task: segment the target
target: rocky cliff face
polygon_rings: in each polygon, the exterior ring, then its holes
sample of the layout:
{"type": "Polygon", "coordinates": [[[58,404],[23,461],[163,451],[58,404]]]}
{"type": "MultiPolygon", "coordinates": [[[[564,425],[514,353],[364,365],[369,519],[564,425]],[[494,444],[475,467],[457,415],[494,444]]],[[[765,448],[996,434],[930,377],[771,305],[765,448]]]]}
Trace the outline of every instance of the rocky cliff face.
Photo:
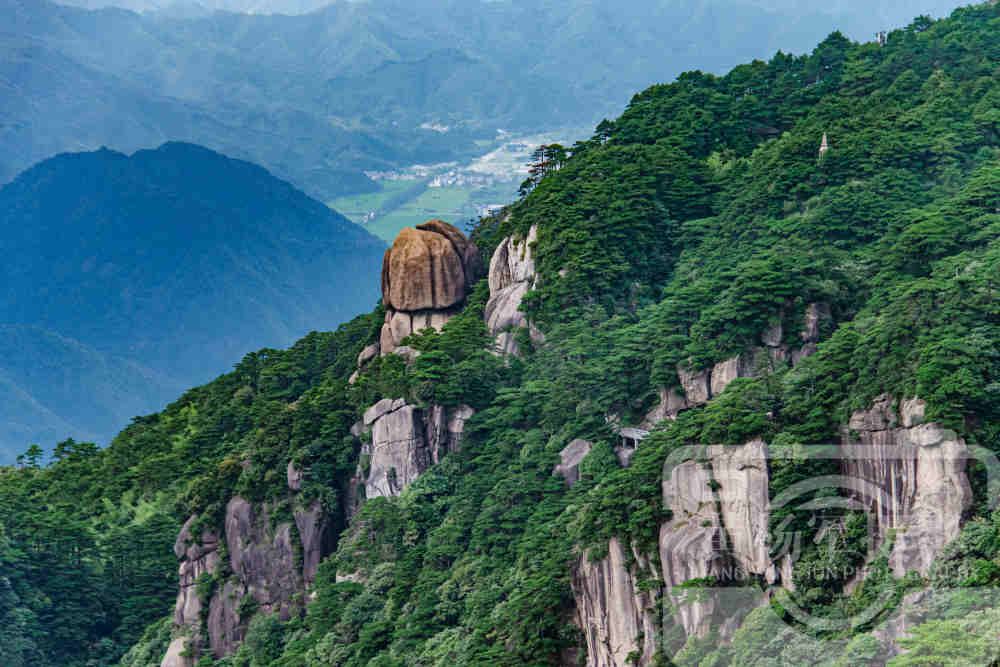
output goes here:
{"type": "Polygon", "coordinates": [[[972,493],[965,471],[968,453],[965,442],[953,433],[933,423],[923,423],[925,403],[917,398],[901,401],[898,413],[891,398],[885,395],[877,398],[870,409],[855,412],[842,432],[845,448],[844,475],[852,481],[854,494],[868,506],[877,524],[880,536],[883,540],[890,529],[895,531],[895,540],[890,562],[898,577],[912,569],[926,575],[935,556],[959,533],[962,515],[972,501],[972,493]]]}
{"type": "MultiPolygon", "coordinates": [[[[534,256],[534,245],[537,240],[537,226],[532,226],[524,239],[505,237],[498,246],[491,259],[488,276],[490,297],[485,309],[486,326],[494,337],[497,351],[502,354],[518,354],[514,333],[518,329],[529,325],[524,313],[519,310],[522,299],[534,287],[536,279],[534,256]]],[[[536,339],[541,337],[540,331],[531,327],[531,334],[536,339]]]]}
{"type": "Polygon", "coordinates": [[[678,624],[686,637],[704,637],[713,629],[720,630],[724,638],[730,636],[743,614],[762,603],[764,597],[758,587],[737,585],[751,573],[775,581],[779,576],[769,557],[766,539],[769,519],[767,445],[758,439],[737,447],[712,446],[705,449],[705,460],[686,460],[671,468],[663,483],[663,502],[673,516],[660,527],[659,556],[663,600],[658,600],[657,592],[639,591],[636,574],[646,569],[647,557],[633,552],[631,569],[626,561],[624,549],[618,540],[610,541],[606,558],[594,563],[582,557],[573,571],[573,587],[577,610],[576,621],[584,635],[588,649],[587,667],[626,666],[628,654],[641,655],[640,665],[649,664],[665,628],[657,619],[678,624]],[[683,587],[687,581],[716,577],[726,588],[683,587]]]}
{"type": "Polygon", "coordinates": [[[733,380],[743,377],[752,377],[772,371],[776,364],[786,362],[795,365],[815,352],[822,333],[823,325],[831,319],[829,305],[814,303],[808,305],[803,316],[803,325],[795,345],[784,343],[784,325],[780,319],[762,333],[759,346],[716,364],[710,369],[694,370],[681,363],[677,368],[678,387],[661,388],[659,402],[646,416],[641,426],[650,428],[667,419],[673,419],[681,411],[705,404],[712,398],[722,393],[733,380]]]}
{"type": "MultiPolygon", "coordinates": [[[[659,545],[665,618],[674,620],[687,637],[703,637],[715,629],[723,640],[730,638],[746,612],[767,601],[757,584],[738,585],[750,576],[793,590],[794,562],[786,555],[775,562],[768,533],[770,516],[768,446],[757,438],[740,446],[708,446],[691,450],[689,459],[667,468],[663,482],[663,502],[672,518],[660,526],[659,545]],[[694,587],[688,582],[712,578],[726,586],[694,587]]],[[[898,410],[890,396],[879,396],[870,409],[855,412],[843,428],[842,471],[850,492],[869,509],[883,541],[891,529],[896,535],[889,562],[898,577],[913,569],[926,576],[931,564],[942,548],[959,534],[963,512],[968,508],[972,495],[965,471],[967,447],[959,437],[936,424],[923,422],[925,404],[919,399],[902,400],[898,410]]],[[[645,562],[637,553],[628,567],[621,544],[613,540],[607,557],[595,564],[581,559],[573,571],[578,620],[589,650],[588,667],[630,664],[621,656],[641,651],[643,665],[651,653],[646,643],[652,618],[649,594],[636,589],[636,563],[645,562]]],[[[898,653],[895,642],[912,624],[902,612],[875,633],[878,639],[898,653]]],[[[570,480],[584,447],[570,445],[556,471],[570,480]]],[[[710,396],[709,378],[699,377],[697,389],[710,396]]],[[[923,593],[908,595],[905,608],[923,593]]]]}
{"type": "MultiPolygon", "coordinates": [[[[617,539],[612,539],[609,544],[607,557],[593,562],[586,553],[579,558],[573,571],[572,588],[577,602],[574,622],[584,633],[588,654],[587,665],[591,667],[614,667],[627,664],[648,665],[655,651],[658,633],[656,608],[657,602],[653,593],[639,592],[637,579],[627,564],[624,548],[617,539]],[[630,656],[637,656],[638,662],[629,663],[630,656]]],[[[638,560],[640,569],[645,562],[634,552],[632,558],[638,560]]]]}
{"type": "Polygon", "coordinates": [[[199,517],[191,516],[178,535],[174,550],[179,560],[179,591],[174,610],[175,639],[161,662],[161,667],[191,667],[199,655],[209,654],[219,658],[233,653],[243,639],[250,616],[257,612],[276,613],[285,621],[301,608],[302,602],[295,597],[314,582],[319,563],[333,548],[332,522],[322,505],[316,501],[306,507],[296,506],[294,493],[301,482],[301,472],[289,465],[288,474],[291,500],[295,508],[291,521],[273,522],[269,505],[256,506],[237,496],[227,504],[221,538],[215,531],[206,529],[196,536],[191,532],[199,517]]]}
{"type": "Polygon", "coordinates": [[[470,288],[482,273],[477,249],[457,228],[440,220],[432,220],[416,227],[403,229],[385,254],[382,269],[382,292],[386,313],[380,340],[381,354],[388,354],[408,335],[428,327],[440,329],[464,302],[470,288]]]}
{"type": "Polygon", "coordinates": [[[465,421],[475,413],[469,406],[452,407],[432,406],[426,410],[406,403],[405,399],[383,399],[368,409],[364,416],[364,427],[371,434],[371,443],[362,448],[363,461],[361,474],[364,484],[365,498],[398,496],[404,489],[432,465],[438,463],[444,455],[459,448],[465,421]]]}

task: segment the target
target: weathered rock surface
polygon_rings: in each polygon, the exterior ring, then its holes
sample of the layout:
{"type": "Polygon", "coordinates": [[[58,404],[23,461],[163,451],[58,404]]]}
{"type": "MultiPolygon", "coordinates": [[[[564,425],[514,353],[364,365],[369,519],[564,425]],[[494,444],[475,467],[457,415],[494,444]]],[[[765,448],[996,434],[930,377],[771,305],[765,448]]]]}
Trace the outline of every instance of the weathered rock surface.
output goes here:
{"type": "Polygon", "coordinates": [[[553,470],[553,476],[560,476],[565,479],[567,486],[572,487],[580,478],[580,474],[579,467],[581,463],[593,447],[593,443],[580,439],[575,439],[560,451],[560,463],[555,466],[553,470]]]}
{"type": "Polygon", "coordinates": [[[430,452],[432,464],[437,464],[447,453],[459,450],[466,421],[474,415],[475,411],[470,407],[465,405],[449,408],[433,404],[426,415],[426,439],[430,452]]]}
{"type": "MultiPolygon", "coordinates": [[[[264,613],[276,613],[286,621],[302,604],[297,595],[315,580],[319,562],[334,549],[334,540],[329,515],[318,500],[305,508],[295,506],[293,494],[293,520],[272,525],[269,505],[254,506],[241,497],[233,497],[227,505],[223,530],[230,575],[222,582],[216,580],[206,611],[198,592],[198,581],[205,575],[217,576],[222,565],[219,535],[206,529],[197,539],[191,532],[198,516],[190,517],[179,533],[174,549],[179,561],[179,590],[173,617],[175,630],[190,636],[193,656],[180,656],[187,640],[182,636],[175,639],[161,662],[161,667],[190,667],[206,650],[217,658],[232,654],[243,640],[249,618],[240,616],[243,601],[252,601],[251,608],[264,613]],[[301,569],[297,566],[301,555],[301,569]]],[[[286,472],[290,491],[294,492],[301,484],[303,472],[290,464],[286,472]]]]}
{"type": "Polygon", "coordinates": [[[170,643],[166,653],[160,664],[160,667],[193,667],[194,661],[193,657],[181,655],[185,652],[187,638],[183,637],[176,637],[170,643]]]}
{"type": "Polygon", "coordinates": [[[935,556],[959,533],[962,514],[971,503],[972,494],[965,471],[968,452],[965,442],[954,433],[934,423],[923,423],[924,405],[918,398],[902,401],[901,418],[897,415],[892,398],[884,395],[876,399],[870,409],[854,413],[843,431],[846,456],[842,466],[856,496],[870,507],[882,539],[892,528],[896,536],[890,563],[898,577],[912,569],[926,575],[935,556]]]}
{"type": "Polygon", "coordinates": [[[290,490],[297,491],[301,489],[304,475],[302,470],[297,468],[291,460],[287,466],[286,475],[286,482],[290,490]]]}
{"type": "Polygon", "coordinates": [[[680,363],[676,369],[681,392],[674,388],[661,388],[659,402],[644,418],[642,425],[647,428],[651,428],[661,421],[672,419],[681,411],[702,405],[722,393],[733,380],[743,377],[752,377],[772,371],[775,362],[790,362],[793,366],[816,351],[823,323],[831,318],[829,305],[813,303],[807,306],[800,336],[803,345],[794,347],[783,343],[784,329],[781,319],[773,323],[760,335],[762,345],[716,364],[711,369],[697,370],[680,363]]]}
{"type": "Polygon", "coordinates": [[[459,448],[465,423],[475,412],[468,406],[460,406],[448,409],[441,406],[432,406],[427,410],[409,405],[402,399],[383,399],[365,411],[364,422],[371,427],[372,439],[370,447],[361,453],[370,457],[364,485],[366,498],[398,496],[404,489],[432,465],[438,463],[444,455],[459,448]]]}
{"type": "Polygon", "coordinates": [[[513,332],[520,327],[530,326],[533,340],[541,340],[541,332],[531,327],[524,314],[519,308],[523,298],[534,286],[536,279],[533,245],[537,240],[537,226],[532,226],[526,238],[519,240],[509,237],[504,238],[491,257],[488,278],[491,296],[486,305],[484,315],[489,332],[494,336],[497,353],[504,355],[519,354],[513,332]]]}
{"type": "Polygon", "coordinates": [[[462,301],[466,294],[466,277],[461,257],[448,237],[430,230],[404,228],[384,255],[382,278],[383,303],[394,310],[411,311],[444,309],[462,301]]]}
{"type": "Polygon", "coordinates": [[[431,232],[444,236],[449,240],[460,259],[465,273],[466,281],[466,289],[469,289],[480,276],[483,269],[479,255],[478,249],[462,232],[452,225],[439,219],[434,219],[416,226],[416,230],[431,232]]]}
{"type": "Polygon", "coordinates": [[[425,310],[412,312],[387,309],[383,326],[380,335],[380,347],[382,355],[391,354],[404,338],[427,328],[432,328],[439,331],[449,319],[457,313],[458,309],[453,308],[441,310],[425,310]]]}
{"type": "MultiPolygon", "coordinates": [[[[439,330],[463,303],[471,286],[483,271],[476,247],[456,227],[439,220],[432,220],[416,227],[403,229],[385,254],[382,269],[382,291],[386,314],[379,342],[379,352],[384,355],[391,352],[404,337],[428,327],[439,330]]],[[[369,347],[361,354],[368,355],[369,347]]],[[[359,355],[359,365],[363,362],[359,355]]]]}
{"type": "Polygon", "coordinates": [[[504,289],[518,282],[533,282],[535,278],[535,267],[533,246],[537,241],[538,226],[532,226],[524,239],[518,240],[512,237],[505,237],[495,251],[491,259],[489,270],[489,284],[491,295],[504,289]]]}
{"type": "Polygon", "coordinates": [[[374,343],[367,346],[360,352],[357,360],[357,364],[359,368],[378,355],[380,351],[380,347],[378,343],[374,343]]]}
{"type": "Polygon", "coordinates": [[[767,543],[769,512],[767,446],[762,440],[754,440],[737,447],[714,446],[707,448],[708,461],[686,461],[673,467],[662,483],[664,504],[672,513],[672,519],[660,527],[659,549],[664,581],[674,605],[676,622],[682,626],[687,636],[704,636],[713,628],[713,619],[717,628],[737,611],[734,599],[747,597],[746,591],[731,587],[751,574],[768,575],[773,582],[775,569],[770,559],[767,543]],[[689,580],[715,576],[727,586],[716,590],[686,590],[677,588],[689,580]]]}
{"type": "Polygon", "coordinates": [[[198,579],[205,574],[214,574],[221,560],[218,553],[218,536],[210,531],[204,530],[197,541],[191,530],[198,516],[192,515],[184,524],[174,545],[175,556],[181,561],[179,569],[179,590],[174,611],[174,623],[178,626],[193,626],[200,622],[202,603],[197,593],[196,586],[198,579]]]}
{"type": "Polygon", "coordinates": [[[722,393],[731,382],[738,378],[753,376],[755,369],[754,358],[748,354],[741,354],[719,363],[714,366],[711,372],[710,389],[710,396],[716,396],[722,393]]]}
{"type": "Polygon", "coordinates": [[[419,350],[406,346],[397,346],[391,353],[403,358],[406,362],[408,366],[414,362],[421,353],[419,350]]]}
{"type": "Polygon", "coordinates": [[[745,572],[765,575],[772,567],[768,546],[768,528],[770,508],[769,495],[768,456],[767,445],[759,438],[738,447],[712,446],[708,448],[713,478],[718,485],[718,496],[723,521],[728,535],[730,552],[745,572]]]}
{"type": "Polygon", "coordinates": [[[663,579],[675,607],[675,619],[683,628],[687,636],[704,636],[710,631],[710,624],[715,608],[715,598],[710,595],[697,596],[673,589],[692,579],[715,576],[724,571],[726,564],[724,548],[726,542],[716,499],[710,484],[712,477],[710,467],[701,462],[687,461],[673,468],[669,478],[662,480],[664,505],[672,511],[672,519],[660,527],[659,548],[663,579]]]}
{"type": "Polygon", "coordinates": [[[639,592],[636,579],[626,565],[624,548],[616,538],[609,542],[608,556],[593,563],[586,554],[582,555],[575,566],[571,583],[576,603],[574,622],[584,635],[588,652],[587,666],[592,667],[624,667],[631,664],[648,665],[656,649],[657,624],[655,607],[657,603],[652,594],[639,592]],[[627,662],[631,654],[640,655],[637,663],[627,662]]]}
{"type": "Polygon", "coordinates": [[[365,488],[367,498],[383,496],[396,496],[432,464],[424,436],[423,411],[413,406],[405,405],[400,408],[379,416],[373,423],[371,460],[365,488]]]}

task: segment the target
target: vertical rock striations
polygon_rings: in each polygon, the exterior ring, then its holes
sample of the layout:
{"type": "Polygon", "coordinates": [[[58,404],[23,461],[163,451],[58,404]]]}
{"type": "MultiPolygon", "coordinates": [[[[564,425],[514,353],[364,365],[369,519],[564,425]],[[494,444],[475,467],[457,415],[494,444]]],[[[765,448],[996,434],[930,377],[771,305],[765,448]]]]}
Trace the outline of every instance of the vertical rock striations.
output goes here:
{"type": "Polygon", "coordinates": [[[890,396],[883,395],[875,399],[871,408],[853,413],[842,434],[845,447],[844,474],[851,482],[855,496],[867,505],[877,524],[880,538],[884,539],[891,529],[896,535],[890,563],[898,577],[914,569],[926,577],[934,557],[959,533],[962,515],[972,501],[972,492],[965,472],[967,453],[966,443],[954,433],[934,423],[923,423],[925,404],[919,399],[902,400],[898,416],[890,396]]]}
{"type": "MultiPolygon", "coordinates": [[[[526,238],[519,240],[507,236],[503,239],[492,256],[488,275],[490,294],[484,313],[488,330],[494,337],[497,350],[503,355],[518,353],[513,333],[518,329],[529,325],[524,313],[519,310],[522,299],[535,286],[536,278],[534,255],[534,245],[537,240],[537,226],[532,226],[526,238]]],[[[529,326],[533,338],[540,338],[541,332],[529,326]]]]}
{"type": "Polygon", "coordinates": [[[611,539],[606,557],[593,562],[586,553],[581,555],[575,566],[571,584],[577,604],[574,622],[584,633],[588,653],[587,666],[592,667],[616,667],[630,664],[648,665],[655,651],[658,633],[654,594],[638,591],[638,582],[627,564],[624,548],[617,539],[611,539]],[[639,656],[635,662],[629,662],[630,656],[639,656]]]}
{"type": "Polygon", "coordinates": [[[202,530],[197,537],[192,530],[198,522],[198,516],[190,517],[180,531],[174,549],[179,561],[179,590],[174,612],[175,637],[161,663],[161,667],[191,667],[203,653],[219,658],[232,654],[243,640],[250,617],[257,613],[277,613],[284,621],[301,610],[302,602],[298,595],[314,582],[320,560],[334,550],[333,522],[319,501],[302,506],[296,502],[296,494],[306,474],[290,464],[286,471],[293,511],[289,520],[274,521],[272,507],[267,504],[256,506],[236,495],[227,504],[221,536],[212,530],[202,530]]]}
{"type": "Polygon", "coordinates": [[[358,477],[364,480],[365,498],[397,496],[431,466],[437,463],[448,453],[459,449],[465,423],[475,412],[468,406],[448,407],[433,405],[426,409],[410,405],[403,399],[383,399],[365,411],[364,424],[371,436],[371,443],[362,448],[363,462],[358,477]]]}

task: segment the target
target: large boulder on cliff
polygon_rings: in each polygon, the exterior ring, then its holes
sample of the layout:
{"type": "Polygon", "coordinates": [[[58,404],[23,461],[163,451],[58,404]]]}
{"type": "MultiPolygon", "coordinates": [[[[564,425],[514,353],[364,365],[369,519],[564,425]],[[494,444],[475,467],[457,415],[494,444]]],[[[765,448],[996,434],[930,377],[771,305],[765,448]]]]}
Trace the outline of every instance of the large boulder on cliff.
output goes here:
{"type": "Polygon", "coordinates": [[[384,255],[382,278],[383,301],[386,307],[399,311],[441,310],[456,305],[465,299],[468,288],[475,279],[479,263],[477,249],[457,228],[440,220],[433,220],[413,228],[404,228],[384,255]]]}
{"type": "Polygon", "coordinates": [[[382,271],[382,291],[386,314],[379,342],[380,353],[390,354],[404,337],[428,327],[439,330],[463,303],[472,285],[483,272],[476,246],[455,227],[443,221],[435,219],[412,228],[404,228],[384,255],[382,271]]]}

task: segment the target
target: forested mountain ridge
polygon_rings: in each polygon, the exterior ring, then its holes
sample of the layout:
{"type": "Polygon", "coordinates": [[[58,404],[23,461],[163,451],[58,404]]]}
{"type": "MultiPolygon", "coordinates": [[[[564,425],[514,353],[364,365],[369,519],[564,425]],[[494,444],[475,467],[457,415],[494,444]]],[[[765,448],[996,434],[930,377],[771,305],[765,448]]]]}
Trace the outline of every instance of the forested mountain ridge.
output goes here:
{"type": "Polygon", "coordinates": [[[441,162],[481,155],[498,139],[497,129],[527,133],[588,125],[617,112],[633,92],[693,67],[714,72],[778,50],[806,50],[835,24],[862,36],[923,9],[939,14],[955,5],[937,0],[901,11],[885,2],[885,18],[867,6],[863,13],[841,9],[834,17],[816,10],[778,16],[767,5],[710,0],[682,6],[663,0],[646,0],[615,7],[594,2],[400,2],[396,0],[333,3],[303,17],[223,13],[140,15],[117,8],[89,11],[40,0],[2,0],[0,6],[0,184],[36,162],[65,151],[93,150],[103,145],[126,153],[172,140],[189,141],[259,164],[322,201],[376,187],[362,172],[441,162]]]}
{"type": "Polygon", "coordinates": [[[0,600],[8,664],[80,664],[114,658],[132,644],[121,665],[586,665],[991,664],[1000,648],[995,632],[1000,535],[988,462],[999,452],[1000,315],[996,303],[1000,193],[1000,7],[993,3],[959,9],[946,20],[918,19],[879,43],[854,44],[835,32],[806,56],[784,55],[738,67],[721,78],[694,71],[636,95],[624,113],[583,143],[543,150],[522,199],[480,224],[468,239],[438,220],[401,234],[383,260],[383,304],[332,333],[310,335],[288,350],[248,355],[233,372],[188,393],[160,414],[135,420],[106,450],[65,442],[55,463],[39,469],[30,459],[2,474],[6,588],[0,600]],[[905,524],[856,503],[850,489],[812,488],[827,520],[793,514],[778,503],[797,484],[847,473],[905,491],[902,509],[929,522],[905,524]],[[790,531],[802,537],[792,560],[762,540],[790,531]],[[132,548],[161,554],[118,569],[132,548]],[[860,453],[857,467],[829,453],[841,446],[860,453]],[[684,506],[685,495],[663,493],[686,486],[703,501],[684,506]],[[807,455],[814,444],[827,444],[825,458],[807,455]]]}
{"type": "Polygon", "coordinates": [[[383,243],[333,211],[260,168],[193,145],[174,143],[128,156],[112,151],[60,155],[37,165],[0,190],[0,247],[6,259],[0,269],[0,320],[3,387],[0,413],[0,449],[8,463],[30,442],[50,447],[69,436],[106,443],[136,415],[157,411],[186,387],[215,377],[247,352],[265,346],[286,346],[315,327],[330,326],[364,309],[378,291],[373,285],[383,243]]]}

